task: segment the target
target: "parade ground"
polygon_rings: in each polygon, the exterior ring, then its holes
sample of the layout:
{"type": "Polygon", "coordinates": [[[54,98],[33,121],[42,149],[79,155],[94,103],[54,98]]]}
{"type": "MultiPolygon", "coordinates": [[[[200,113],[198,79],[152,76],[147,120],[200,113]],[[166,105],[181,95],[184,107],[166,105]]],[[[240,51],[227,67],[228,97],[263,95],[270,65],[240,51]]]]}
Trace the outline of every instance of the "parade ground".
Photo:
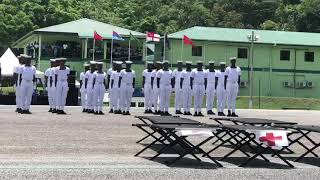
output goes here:
{"type": "MultiPolygon", "coordinates": [[[[217,168],[213,163],[205,162],[199,162],[188,156],[171,167],[167,166],[163,162],[166,158],[170,158],[170,154],[150,161],[148,157],[154,156],[154,151],[148,150],[139,156],[134,158],[134,154],[141,150],[144,146],[135,142],[145,135],[131,124],[141,122],[134,118],[134,115],[143,115],[144,108],[132,108],[131,116],[113,115],[108,114],[101,116],[81,113],[81,107],[66,107],[67,115],[48,114],[46,106],[31,106],[32,115],[24,115],[13,113],[15,106],[0,106],[0,179],[138,179],[177,179],[181,180],[190,179],[314,179],[320,178],[320,160],[311,156],[298,163],[293,162],[295,169],[289,168],[276,158],[271,158],[273,163],[266,163],[261,160],[255,160],[246,167],[238,167],[237,162],[241,156],[231,158],[221,162],[224,168],[217,168]]],[[[252,117],[276,119],[311,125],[320,125],[320,111],[285,110],[239,110],[238,114],[242,117],[252,117]]],[[[206,116],[204,117],[189,117],[202,122],[215,124],[206,116]]],[[[217,150],[212,157],[221,157],[229,148],[217,150]]],[[[294,151],[301,154],[304,150],[297,146],[294,151]]],[[[288,159],[298,156],[293,154],[287,154],[288,159]]],[[[316,142],[320,142],[320,137],[315,137],[316,142]]],[[[320,149],[315,152],[319,153],[320,149]]]]}

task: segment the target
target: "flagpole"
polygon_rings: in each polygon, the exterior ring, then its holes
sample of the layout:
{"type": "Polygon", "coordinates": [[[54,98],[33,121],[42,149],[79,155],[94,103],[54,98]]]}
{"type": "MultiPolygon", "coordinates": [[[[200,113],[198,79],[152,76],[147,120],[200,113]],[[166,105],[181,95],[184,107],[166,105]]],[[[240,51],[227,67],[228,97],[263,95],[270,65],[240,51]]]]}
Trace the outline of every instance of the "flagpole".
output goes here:
{"type": "Polygon", "coordinates": [[[131,50],[130,52],[131,45],[131,41],[129,37],[129,46],[128,55],[128,59],[130,62],[131,50]]]}
{"type": "Polygon", "coordinates": [[[145,49],[145,57],[146,55],[145,60],[147,63],[147,38],[146,36],[145,49]]]}
{"type": "Polygon", "coordinates": [[[110,65],[112,68],[112,62],[113,62],[112,58],[113,54],[112,56],[113,52],[112,54],[113,50],[113,39],[112,37],[111,48],[111,54],[110,65]]]}
{"type": "Polygon", "coordinates": [[[163,56],[163,62],[166,58],[166,33],[164,36],[164,40],[163,43],[164,41],[163,47],[164,45],[163,56]]]}
{"type": "Polygon", "coordinates": [[[94,58],[95,52],[95,38],[93,38],[93,57],[92,55],[93,59],[94,62],[95,58],[95,56],[94,58]]]}
{"type": "Polygon", "coordinates": [[[204,46],[204,65],[206,61],[205,55],[206,51],[205,50],[206,46],[204,44],[203,48],[204,46]]]}
{"type": "Polygon", "coordinates": [[[184,46],[183,39],[182,37],[181,46],[181,61],[183,58],[183,48],[184,46]]]}

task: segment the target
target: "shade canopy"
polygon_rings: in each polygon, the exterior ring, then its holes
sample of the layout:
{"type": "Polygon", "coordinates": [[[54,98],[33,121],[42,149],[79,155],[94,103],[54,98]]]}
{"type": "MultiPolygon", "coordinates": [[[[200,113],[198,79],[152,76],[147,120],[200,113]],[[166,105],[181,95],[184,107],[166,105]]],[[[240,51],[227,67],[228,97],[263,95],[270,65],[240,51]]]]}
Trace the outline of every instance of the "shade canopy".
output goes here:
{"type": "Polygon", "coordinates": [[[19,64],[19,60],[18,59],[11,50],[12,49],[8,48],[5,53],[1,56],[0,60],[1,68],[1,75],[4,76],[12,76],[13,74],[14,67],[18,65],[19,64]]]}

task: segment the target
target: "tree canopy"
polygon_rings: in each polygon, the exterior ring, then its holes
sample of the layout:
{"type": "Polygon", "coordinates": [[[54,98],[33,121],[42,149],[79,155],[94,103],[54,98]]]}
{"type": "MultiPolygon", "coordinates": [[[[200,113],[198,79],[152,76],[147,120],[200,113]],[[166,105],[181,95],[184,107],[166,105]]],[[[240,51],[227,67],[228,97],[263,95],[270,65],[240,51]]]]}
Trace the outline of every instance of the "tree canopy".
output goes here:
{"type": "Polygon", "coordinates": [[[171,33],[194,26],[209,26],[239,28],[251,28],[271,30],[301,31],[308,32],[320,32],[320,0],[217,0],[154,0],[150,1],[142,0],[0,0],[0,44],[9,45],[27,33],[35,29],[63,23],[82,18],[88,18],[142,32],[149,31],[154,31],[161,34],[167,33],[171,33]]]}

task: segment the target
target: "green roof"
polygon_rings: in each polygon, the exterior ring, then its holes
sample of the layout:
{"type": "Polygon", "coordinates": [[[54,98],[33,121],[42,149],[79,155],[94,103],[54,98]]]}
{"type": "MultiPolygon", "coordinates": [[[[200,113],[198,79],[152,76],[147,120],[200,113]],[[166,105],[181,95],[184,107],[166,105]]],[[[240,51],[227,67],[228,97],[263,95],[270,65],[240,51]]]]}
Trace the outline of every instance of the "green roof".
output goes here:
{"type": "Polygon", "coordinates": [[[183,35],[185,35],[194,40],[214,41],[223,42],[249,43],[247,36],[252,34],[252,31],[254,31],[255,35],[259,36],[259,40],[255,43],[279,45],[293,45],[316,46],[320,46],[320,33],[293,32],[283,31],[256,30],[250,29],[221,28],[213,27],[202,27],[197,26],[187,29],[168,35],[168,38],[175,39],[182,39],[183,35]]]}

